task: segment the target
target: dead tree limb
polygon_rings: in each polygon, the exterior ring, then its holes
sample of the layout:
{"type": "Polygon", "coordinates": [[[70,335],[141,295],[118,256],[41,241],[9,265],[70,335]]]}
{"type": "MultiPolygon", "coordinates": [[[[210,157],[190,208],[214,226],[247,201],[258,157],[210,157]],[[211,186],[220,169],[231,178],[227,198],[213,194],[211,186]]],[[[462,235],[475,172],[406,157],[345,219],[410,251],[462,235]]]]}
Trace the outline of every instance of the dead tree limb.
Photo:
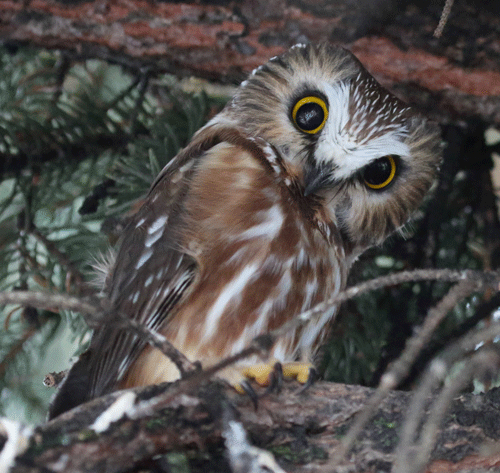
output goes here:
{"type": "MultiPolygon", "coordinates": [[[[164,390],[175,389],[175,384],[136,389],[132,392],[117,392],[83,405],[46,424],[36,428],[25,437],[27,448],[18,454],[12,471],[19,473],[50,471],[95,472],[115,472],[124,471],[156,455],[173,451],[208,457],[209,461],[224,461],[222,430],[222,412],[226,402],[236,407],[239,420],[245,428],[253,444],[270,450],[286,472],[301,471],[306,463],[309,472],[324,472],[330,456],[334,455],[355,414],[364,407],[373,391],[367,388],[330,383],[318,383],[305,393],[297,396],[297,384],[287,383],[282,394],[265,396],[256,412],[250,399],[238,395],[221,383],[211,382],[195,392],[175,396],[160,410],[135,419],[136,408],[164,390]]],[[[462,395],[454,401],[442,428],[438,432],[437,443],[426,471],[487,471],[500,463],[500,456],[494,446],[500,436],[498,429],[500,421],[500,390],[495,389],[482,396],[462,395]]],[[[353,455],[338,468],[349,466],[349,472],[389,471],[394,461],[394,452],[411,394],[396,391],[390,393],[372,420],[359,435],[353,455]]],[[[7,446],[8,440],[0,427],[0,440],[7,446]]]]}
{"type": "Polygon", "coordinates": [[[441,121],[448,121],[473,114],[492,124],[500,124],[500,40],[497,32],[500,27],[500,18],[493,2],[455,2],[441,38],[435,38],[433,34],[439,22],[443,5],[402,4],[388,0],[354,2],[350,1],[282,0],[271,2],[264,0],[237,2],[178,2],[135,0],[106,0],[82,1],[32,0],[24,1],[0,0],[0,38],[11,45],[22,44],[62,50],[75,59],[95,57],[118,63],[136,71],[167,72],[182,76],[193,75],[216,81],[240,82],[249,71],[298,42],[327,41],[350,48],[383,84],[441,121]]]}

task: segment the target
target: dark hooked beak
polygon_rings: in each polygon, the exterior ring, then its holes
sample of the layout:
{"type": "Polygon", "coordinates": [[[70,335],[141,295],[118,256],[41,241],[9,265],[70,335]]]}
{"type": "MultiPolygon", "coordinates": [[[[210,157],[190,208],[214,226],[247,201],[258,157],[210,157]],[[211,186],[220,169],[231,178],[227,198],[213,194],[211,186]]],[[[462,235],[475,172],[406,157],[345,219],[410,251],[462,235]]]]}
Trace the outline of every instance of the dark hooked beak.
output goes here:
{"type": "Polygon", "coordinates": [[[306,164],[304,182],[304,197],[313,194],[322,189],[327,187],[331,187],[334,182],[333,173],[333,167],[331,163],[321,164],[306,164]]]}

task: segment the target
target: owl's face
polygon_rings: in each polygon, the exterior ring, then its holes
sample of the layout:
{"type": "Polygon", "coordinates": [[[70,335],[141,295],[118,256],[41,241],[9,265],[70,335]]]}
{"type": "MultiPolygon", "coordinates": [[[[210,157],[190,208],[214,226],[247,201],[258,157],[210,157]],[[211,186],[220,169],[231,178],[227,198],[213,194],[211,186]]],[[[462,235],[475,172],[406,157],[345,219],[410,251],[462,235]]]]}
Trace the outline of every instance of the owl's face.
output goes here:
{"type": "Polygon", "coordinates": [[[418,206],[433,180],[440,157],[438,130],[415,111],[380,86],[350,52],[325,45],[297,46],[254,71],[248,80],[243,83],[233,99],[217,118],[218,122],[236,124],[251,136],[262,138],[272,145],[297,174],[303,186],[305,196],[312,194],[322,197],[347,246],[355,255],[374,244],[379,244],[391,233],[403,225],[411,213],[418,206]]]}

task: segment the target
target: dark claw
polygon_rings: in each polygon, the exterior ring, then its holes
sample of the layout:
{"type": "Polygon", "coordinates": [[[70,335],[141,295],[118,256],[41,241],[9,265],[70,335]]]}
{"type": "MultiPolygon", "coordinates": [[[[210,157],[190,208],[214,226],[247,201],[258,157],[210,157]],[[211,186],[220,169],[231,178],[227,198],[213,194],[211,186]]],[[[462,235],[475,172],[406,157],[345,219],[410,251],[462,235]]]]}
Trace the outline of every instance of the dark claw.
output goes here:
{"type": "Polygon", "coordinates": [[[265,391],[261,396],[265,396],[270,393],[274,393],[279,394],[282,389],[284,376],[283,375],[283,371],[282,364],[277,361],[274,365],[273,370],[270,375],[269,385],[265,391]]]}
{"type": "Polygon", "coordinates": [[[258,401],[259,397],[251,385],[247,380],[243,380],[240,384],[246,395],[249,397],[253,404],[256,411],[258,408],[258,401]]]}
{"type": "Polygon", "coordinates": [[[297,392],[296,394],[298,395],[302,394],[314,384],[318,378],[317,372],[315,368],[310,368],[307,381],[306,382],[297,392]]]}

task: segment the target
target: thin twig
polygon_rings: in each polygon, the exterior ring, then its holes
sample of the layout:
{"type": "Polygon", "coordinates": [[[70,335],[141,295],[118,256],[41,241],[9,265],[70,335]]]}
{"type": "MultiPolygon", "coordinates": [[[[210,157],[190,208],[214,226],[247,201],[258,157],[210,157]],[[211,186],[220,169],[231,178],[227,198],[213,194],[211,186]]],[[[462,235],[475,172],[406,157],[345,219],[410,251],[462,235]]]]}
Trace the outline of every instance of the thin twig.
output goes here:
{"type": "MultiPolygon", "coordinates": [[[[64,90],[64,82],[66,78],[68,72],[71,66],[71,61],[68,54],[63,51],[59,60],[55,65],[56,69],[56,86],[51,102],[53,107],[57,106],[58,102],[61,97],[64,90]]],[[[48,122],[53,118],[50,115],[47,120],[48,122]]]]}
{"type": "Polygon", "coordinates": [[[360,413],[343,439],[340,447],[332,460],[332,466],[338,464],[352,447],[357,437],[388,393],[400,383],[408,373],[414,361],[424,346],[430,339],[436,328],[446,315],[459,302],[476,290],[481,286],[481,279],[472,279],[464,280],[452,287],[445,297],[433,308],[429,312],[422,327],[408,341],[402,354],[382,377],[376,391],[364,408],[360,413]]]}
{"type": "Polygon", "coordinates": [[[444,28],[447,22],[453,6],[454,2],[454,0],[446,0],[445,4],[443,8],[439,22],[433,34],[434,38],[440,38],[442,34],[444,28]]]}
{"type": "Polygon", "coordinates": [[[36,228],[33,225],[28,232],[35,237],[38,241],[44,245],[49,253],[58,261],[61,266],[63,266],[74,281],[76,287],[79,293],[85,294],[89,288],[86,284],[83,276],[75,265],[65,253],[60,250],[54,242],[50,240],[36,228]]]}
{"type": "Polygon", "coordinates": [[[438,431],[446,413],[453,399],[479,370],[483,370],[485,366],[490,366],[495,367],[497,371],[500,360],[499,354],[490,349],[480,351],[472,356],[470,360],[462,366],[459,372],[455,374],[452,380],[445,385],[440,394],[434,402],[421,432],[419,445],[417,447],[417,456],[411,461],[411,468],[408,468],[408,462],[405,469],[399,471],[406,473],[420,473],[424,468],[427,463],[433,447],[435,444],[438,431]]]}
{"type": "Polygon", "coordinates": [[[386,287],[410,282],[439,280],[443,282],[472,281],[477,281],[484,285],[490,285],[495,286],[498,291],[500,282],[500,273],[470,270],[430,269],[419,269],[415,270],[404,271],[372,279],[346,289],[336,295],[318,304],[312,308],[296,316],[293,319],[274,331],[270,332],[271,336],[276,337],[281,336],[311,320],[314,317],[322,314],[331,307],[338,305],[362,294],[386,287]]]}
{"type": "Polygon", "coordinates": [[[85,314],[85,320],[90,327],[98,327],[102,325],[106,319],[106,324],[115,324],[121,328],[130,330],[146,338],[146,341],[156,348],[157,348],[175,364],[182,375],[184,375],[197,367],[191,362],[164,337],[148,328],[143,326],[133,319],[123,316],[116,315],[110,316],[109,312],[102,309],[105,301],[94,299],[84,298],[80,298],[63,294],[53,294],[44,292],[28,291],[13,291],[11,292],[0,292],[0,305],[15,304],[19,304],[23,306],[30,306],[50,310],[56,310],[60,309],[69,310],[85,314]]]}
{"type": "Polygon", "coordinates": [[[422,421],[422,417],[425,412],[425,406],[434,388],[443,380],[447,373],[447,367],[443,360],[439,358],[432,361],[423,379],[419,384],[417,391],[414,394],[405,420],[403,424],[399,442],[396,450],[394,454],[395,461],[393,467],[394,473],[405,473],[411,456],[415,453],[416,447],[413,445],[416,440],[418,429],[422,421]]]}
{"type": "Polygon", "coordinates": [[[35,328],[31,328],[26,330],[20,340],[18,340],[10,350],[4,357],[0,365],[0,377],[2,377],[8,366],[11,360],[13,360],[16,356],[22,349],[25,342],[33,336],[37,331],[35,328]]]}
{"type": "Polygon", "coordinates": [[[86,298],[81,298],[64,294],[54,294],[45,292],[31,291],[12,291],[8,292],[0,292],[0,305],[15,304],[19,304],[25,306],[30,306],[47,310],[70,310],[86,314],[93,315],[98,314],[101,309],[99,304],[86,298]]]}
{"type": "Polygon", "coordinates": [[[130,135],[133,136],[135,135],[138,123],[138,116],[144,101],[145,96],[148,86],[150,78],[150,74],[149,67],[141,68],[140,74],[140,78],[138,90],[139,94],[135,102],[134,107],[131,113],[130,118],[130,135]]]}
{"type": "Polygon", "coordinates": [[[144,337],[150,345],[159,350],[175,364],[182,378],[186,376],[190,372],[197,370],[198,366],[192,362],[181,352],[164,336],[157,332],[153,331],[136,320],[121,314],[119,314],[105,323],[110,324],[115,324],[119,327],[134,332],[140,336],[144,337]]]}

